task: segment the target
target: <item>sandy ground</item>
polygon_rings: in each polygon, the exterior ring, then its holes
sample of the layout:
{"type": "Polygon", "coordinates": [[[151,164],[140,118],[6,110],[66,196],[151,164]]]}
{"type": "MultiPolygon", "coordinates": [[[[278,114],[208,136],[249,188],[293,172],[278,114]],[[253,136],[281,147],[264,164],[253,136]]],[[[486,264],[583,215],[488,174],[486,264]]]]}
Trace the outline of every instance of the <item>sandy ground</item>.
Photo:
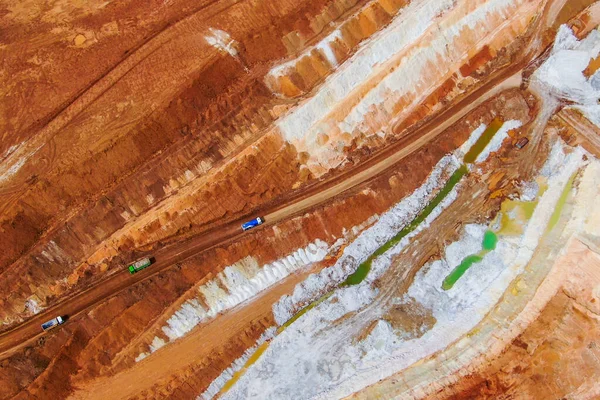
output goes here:
{"type": "Polygon", "coordinates": [[[289,277],[273,288],[261,294],[251,301],[246,303],[193,331],[178,341],[175,346],[167,346],[159,352],[143,360],[124,372],[81,388],[81,392],[77,392],[72,398],[98,399],[117,398],[127,398],[141,393],[155,385],[160,385],[161,379],[175,375],[197,360],[211,355],[214,351],[245,331],[247,327],[264,320],[270,321],[272,317],[271,305],[284,294],[289,292],[295,285],[302,281],[318,268],[314,268],[289,277]]]}
{"type": "MultiPolygon", "coordinates": [[[[186,138],[161,154],[161,145],[156,144],[157,159],[166,164],[177,159],[164,175],[170,190],[155,207],[141,212],[138,221],[129,222],[130,215],[126,211],[116,217],[111,214],[106,226],[100,214],[90,214],[91,226],[98,225],[97,230],[79,231],[77,226],[65,224],[64,232],[72,229],[91,242],[84,246],[87,255],[92,254],[100,260],[122,248],[129,252],[137,243],[146,243],[144,252],[153,247],[159,249],[152,252],[157,262],[142,274],[130,275],[124,270],[112,272],[102,279],[86,286],[84,278],[79,291],[68,295],[26,322],[0,335],[0,359],[32,351],[41,337],[39,324],[58,315],[69,315],[73,323],[83,320],[91,311],[106,303],[107,299],[118,300],[124,292],[167,272],[176,264],[219,247],[234,244],[244,237],[238,226],[250,217],[242,217],[251,208],[253,215],[265,216],[266,224],[254,231],[260,237],[260,229],[270,229],[293,218],[314,212],[316,208],[327,208],[333,200],[365,187],[391,169],[402,165],[404,159],[431,146],[439,136],[482,104],[507,89],[521,87],[523,72],[528,80],[532,68],[530,59],[543,50],[539,43],[546,45],[550,40],[548,35],[534,35],[534,40],[507,65],[493,71],[487,76],[489,66],[478,66],[474,56],[472,65],[460,71],[469,71],[473,75],[460,83],[470,90],[460,95],[461,88],[448,89],[445,81],[439,91],[420,93],[414,97],[423,103],[407,120],[406,125],[416,121],[418,128],[406,131],[406,136],[394,138],[389,144],[372,136],[359,145],[354,142],[349,151],[357,165],[349,165],[325,175],[323,180],[301,175],[308,172],[302,160],[311,155],[295,153],[294,147],[277,141],[259,140],[263,135],[274,133],[268,127],[295,102],[276,100],[279,108],[273,108],[274,103],[261,99],[254,102],[264,108],[257,111],[243,103],[245,96],[253,102],[252,95],[244,95],[240,87],[257,84],[264,91],[262,77],[268,70],[268,64],[284,55],[296,63],[294,68],[309,77],[312,68],[319,70],[319,79],[308,79],[302,85],[303,96],[310,98],[329,75],[336,72],[336,68],[319,68],[324,61],[320,53],[310,53],[310,57],[304,58],[298,56],[306,46],[313,45],[329,33],[333,27],[322,28],[334,13],[330,9],[328,17],[318,16],[319,23],[298,23],[299,29],[286,35],[286,50],[281,45],[263,58],[245,59],[251,56],[243,52],[237,57],[237,52],[247,46],[255,49],[261,47],[258,42],[273,40],[263,37],[252,36],[252,29],[245,25],[247,38],[233,30],[227,29],[232,36],[230,45],[226,50],[209,47],[203,42],[193,49],[202,56],[195,65],[186,55],[185,67],[172,79],[177,80],[172,87],[165,81],[164,104],[145,103],[144,109],[150,115],[174,115],[181,110],[176,106],[198,94],[194,90],[202,91],[201,77],[193,82],[186,80],[186,74],[200,74],[212,68],[209,74],[225,67],[235,71],[231,86],[208,89],[227,94],[213,100],[219,104],[201,117],[214,116],[222,111],[233,118],[222,124],[235,133],[223,140],[223,148],[210,147],[206,153],[220,153],[215,162],[205,171],[207,186],[219,185],[219,179],[229,183],[221,186],[218,191],[206,191],[210,200],[210,194],[236,192],[232,197],[221,195],[223,205],[208,201],[198,206],[202,197],[198,194],[204,190],[204,175],[200,173],[192,179],[187,176],[193,175],[183,160],[190,155],[185,153],[186,138]],[[272,145],[276,154],[256,161],[262,152],[252,147],[253,142],[265,147],[272,145]],[[449,89],[455,96],[450,104],[446,100],[441,108],[434,98],[439,95],[445,99],[449,89]],[[194,227],[194,217],[202,220],[202,215],[211,214],[211,223],[194,227]],[[208,209],[186,218],[184,211],[195,207],[208,209]],[[275,182],[268,177],[277,176],[282,165],[291,167],[279,175],[285,176],[275,182]],[[254,116],[265,115],[261,123],[256,120],[244,120],[246,112],[254,116]],[[175,87],[191,86],[190,91],[183,94],[173,92],[175,87]],[[192,226],[181,230],[187,239],[180,241],[172,233],[180,233],[180,226],[192,226]],[[160,241],[153,242],[147,238],[168,238],[169,244],[164,247],[160,241]],[[112,244],[98,245],[98,238],[112,238],[112,244]],[[239,104],[225,99],[233,92],[232,97],[242,99],[239,104]],[[147,229],[128,238],[128,230],[147,229]],[[231,50],[234,61],[223,61],[231,50]],[[236,129],[250,128],[242,135],[236,129]],[[213,176],[206,171],[221,171],[213,176]],[[239,111],[244,117],[233,117],[239,111]],[[424,125],[419,116],[426,116],[424,125]],[[179,222],[169,225],[171,219],[179,222]],[[114,228],[115,235],[107,232],[114,228]],[[202,236],[194,232],[203,231],[202,236]]],[[[116,67],[106,71],[70,102],[62,103],[33,138],[16,155],[41,148],[38,160],[22,170],[7,184],[0,187],[0,198],[7,201],[3,203],[6,213],[17,212],[25,195],[32,195],[34,189],[22,190],[25,184],[43,186],[46,178],[40,173],[38,178],[28,176],[34,167],[45,164],[48,172],[57,171],[50,167],[60,157],[74,150],[65,148],[68,143],[61,135],[70,132],[79,136],[78,130],[86,127],[95,111],[101,110],[104,104],[113,103],[120,90],[130,84],[133,89],[143,86],[144,82],[153,80],[148,76],[138,72],[155,61],[177,57],[181,43],[198,33],[200,25],[204,30],[209,19],[232,23],[224,15],[230,12],[236,16],[242,15],[245,6],[237,1],[213,2],[204,4],[182,19],[174,18],[167,28],[140,42],[116,67]]],[[[128,398],[159,397],[171,392],[177,385],[186,386],[186,379],[194,379],[190,366],[198,364],[198,360],[209,360],[219,353],[224,359],[236,358],[229,354],[227,345],[251,331],[254,338],[260,330],[274,324],[271,306],[283,295],[291,293],[311,272],[318,272],[320,266],[293,275],[253,299],[193,330],[186,336],[129,368],[86,381],[84,374],[78,378],[73,398],[128,398]]],[[[414,254],[407,252],[397,258],[396,263],[402,265],[385,276],[378,285],[384,296],[362,313],[365,318],[347,331],[359,338],[367,336],[372,327],[367,317],[375,315],[381,307],[388,307],[394,296],[406,292],[421,266],[437,255],[446,243],[456,239],[457,228],[468,222],[479,222],[482,218],[493,215],[498,206],[499,199],[514,191],[514,182],[530,175],[534,166],[527,163],[527,157],[534,157],[537,150],[543,152],[546,149],[537,147],[543,141],[538,129],[530,140],[530,145],[515,157],[514,152],[503,152],[499,162],[496,157],[489,168],[460,195],[458,203],[436,224],[431,232],[425,232],[418,237],[419,244],[410,246],[414,254]]],[[[559,114],[560,123],[579,133],[579,141],[587,150],[598,155],[598,129],[588,121],[570,113],[559,114]]],[[[385,26],[386,16],[368,21],[370,11],[357,15],[356,20],[362,31],[359,40],[343,52],[335,52],[339,42],[333,46],[334,55],[325,54],[334,58],[337,56],[340,62],[348,59],[358,47],[360,42],[374,35],[385,26]]],[[[78,203],[71,208],[58,210],[59,219],[50,221],[42,239],[50,242],[61,225],[61,218],[65,221],[77,216],[82,224],[87,221],[82,210],[90,204],[78,203]]],[[[550,26],[564,7],[565,1],[549,1],[542,22],[535,20],[535,29],[550,26]]],[[[138,123],[139,114],[121,125],[97,125],[118,133],[113,140],[140,133],[130,127],[138,123]]],[[[399,393],[395,381],[384,381],[371,392],[358,393],[369,398],[370,393],[399,393]]],[[[98,136],[91,149],[100,153],[113,150],[111,139],[98,136]]],[[[106,209],[118,209],[111,203],[114,199],[109,190],[93,194],[99,199],[96,204],[103,204],[106,209]]],[[[364,2],[345,2],[344,8],[337,11],[343,18],[360,9],[364,2]]],[[[35,248],[30,254],[24,246],[27,262],[36,264],[35,254],[43,254],[43,247],[35,248]]],[[[398,325],[408,323],[403,316],[392,310],[389,319],[398,325]]],[[[580,18],[588,23],[587,30],[598,14],[591,11],[580,18]]],[[[74,279],[84,275],[89,265],[84,265],[67,278],[74,279]]],[[[26,232],[23,240],[12,238],[20,245],[36,236],[32,232],[26,232]]],[[[34,287],[34,278],[24,278],[19,287],[34,287]]],[[[136,346],[142,343],[142,333],[130,334],[136,346]]],[[[129,201],[140,193],[117,192],[129,201]]],[[[187,394],[178,396],[186,398],[200,386],[189,385],[187,394]]],[[[173,121],[156,119],[156,125],[170,126],[173,121]]],[[[151,182],[151,171],[146,175],[140,173],[140,181],[151,182]]],[[[133,93],[134,97],[144,103],[144,93],[133,93]]],[[[18,256],[20,249],[6,256],[8,261],[18,256]]],[[[299,4],[284,5],[291,14],[299,4]]],[[[473,387],[479,384],[476,380],[463,384],[464,387],[473,387]]],[[[11,268],[0,271],[7,278],[13,272],[11,268]]],[[[581,394],[594,392],[594,387],[581,389],[581,394]]],[[[60,207],[52,202],[45,212],[52,214],[52,207],[60,207]]],[[[94,346],[101,346],[104,337],[94,341],[94,346]]],[[[26,271],[29,264],[18,264],[22,271],[26,271]]],[[[154,329],[161,324],[153,320],[151,326],[154,329]]],[[[398,1],[390,9],[400,9],[398,1]]],[[[168,311],[176,307],[162,304],[168,311]]],[[[288,22],[279,24],[272,34],[288,22]]],[[[185,291],[174,285],[179,294],[185,291]]],[[[124,347],[129,353],[137,349],[124,347]]],[[[365,114],[365,119],[377,119],[365,114]]],[[[206,161],[210,157],[193,159],[206,161]]],[[[61,167],[67,157],[57,164],[61,167]]],[[[65,247],[68,241],[58,243],[65,247]]],[[[60,365],[47,370],[60,369],[60,365]]],[[[456,389],[456,394],[466,389],[456,389]]],[[[386,2],[379,2],[375,9],[386,2]]],[[[307,13],[316,11],[301,9],[307,13]]],[[[103,185],[100,180],[93,184],[103,185]]],[[[128,358],[124,355],[115,360],[128,358]]],[[[71,351],[67,344],[65,352],[71,351]]],[[[579,2],[574,10],[579,11],[579,2]]],[[[194,117],[186,116],[190,122],[194,117]]],[[[59,277],[62,272],[52,276],[59,277]]]]}
{"type": "MultiPolygon", "coordinates": [[[[316,194],[285,206],[271,213],[265,213],[266,224],[274,224],[283,219],[308,210],[331,199],[347,190],[376,176],[424,145],[473,109],[501,91],[513,87],[517,87],[521,84],[520,71],[495,84],[489,84],[490,90],[481,90],[469,97],[468,101],[463,101],[455,112],[448,111],[449,117],[445,114],[431,124],[434,128],[424,127],[403,141],[399,151],[386,151],[383,160],[379,161],[381,156],[377,157],[377,163],[357,173],[347,175],[343,181],[324,190],[320,186],[316,194]],[[475,97],[475,101],[469,100],[475,97]]],[[[0,335],[0,349],[10,349],[14,351],[18,349],[17,343],[25,343],[40,336],[38,325],[57,315],[68,315],[72,317],[85,310],[97,302],[117,293],[135,282],[150,278],[149,274],[130,275],[127,271],[122,271],[72,299],[67,299],[65,304],[59,304],[45,311],[15,330],[0,335]]],[[[153,274],[198,252],[226,241],[233,240],[241,234],[238,227],[242,221],[237,221],[205,234],[186,243],[170,246],[153,255],[157,261],[151,270],[153,274]]]]}

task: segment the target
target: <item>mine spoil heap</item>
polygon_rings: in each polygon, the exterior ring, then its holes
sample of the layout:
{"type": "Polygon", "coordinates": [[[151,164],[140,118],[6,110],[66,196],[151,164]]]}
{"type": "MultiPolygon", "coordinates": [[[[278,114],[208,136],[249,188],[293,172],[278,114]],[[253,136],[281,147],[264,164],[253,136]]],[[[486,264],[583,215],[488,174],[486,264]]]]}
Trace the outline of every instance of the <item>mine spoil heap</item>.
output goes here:
{"type": "Polygon", "coordinates": [[[0,297],[0,398],[172,399],[433,398],[595,398],[600,396],[600,230],[600,209],[596,204],[600,189],[600,3],[589,0],[301,0],[58,2],[0,0],[0,297]]]}

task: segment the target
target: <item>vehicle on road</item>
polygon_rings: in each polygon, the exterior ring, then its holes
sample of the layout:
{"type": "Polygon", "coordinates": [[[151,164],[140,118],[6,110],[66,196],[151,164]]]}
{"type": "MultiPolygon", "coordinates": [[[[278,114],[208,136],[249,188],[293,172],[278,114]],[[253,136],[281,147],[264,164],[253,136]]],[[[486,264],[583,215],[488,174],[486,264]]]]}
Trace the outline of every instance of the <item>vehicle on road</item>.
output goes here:
{"type": "Polygon", "coordinates": [[[265,221],[260,217],[258,217],[243,224],[242,225],[242,230],[245,231],[255,227],[263,223],[265,221]]]}
{"type": "Polygon", "coordinates": [[[141,259],[132,264],[128,267],[130,274],[133,274],[141,270],[146,268],[152,264],[152,260],[150,258],[146,257],[146,258],[141,259]]]}
{"type": "Polygon", "coordinates": [[[58,316],[57,317],[53,319],[42,324],[41,326],[44,331],[47,331],[58,326],[59,325],[63,324],[65,321],[64,317],[58,316]]]}

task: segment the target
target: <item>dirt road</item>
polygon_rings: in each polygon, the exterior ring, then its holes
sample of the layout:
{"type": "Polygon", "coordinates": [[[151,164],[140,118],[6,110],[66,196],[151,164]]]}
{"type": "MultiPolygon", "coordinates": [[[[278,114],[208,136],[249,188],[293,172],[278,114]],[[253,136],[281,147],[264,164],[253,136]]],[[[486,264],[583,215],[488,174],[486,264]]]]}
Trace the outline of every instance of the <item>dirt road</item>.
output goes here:
{"type": "MultiPolygon", "coordinates": [[[[165,346],[160,352],[137,363],[125,372],[116,374],[106,379],[102,378],[83,387],[74,394],[74,398],[98,399],[111,398],[127,398],[150,388],[153,384],[166,376],[172,376],[190,365],[196,360],[209,357],[216,348],[241,334],[246,326],[272,315],[271,305],[283,295],[292,291],[295,286],[310,274],[317,271],[311,269],[298,274],[293,274],[278,284],[260,294],[250,302],[245,303],[219,317],[208,322],[177,341],[177,346],[165,346]]],[[[308,209],[332,198],[378,175],[434,138],[472,109],[503,90],[520,85],[520,71],[494,85],[477,99],[472,101],[468,107],[461,108],[454,114],[442,120],[440,124],[404,144],[401,148],[384,159],[336,184],[306,198],[301,199],[269,214],[265,218],[272,223],[308,209]]]]}
{"type": "MultiPolygon", "coordinates": [[[[491,97],[508,88],[517,87],[521,84],[521,74],[523,62],[499,73],[497,79],[492,79],[485,85],[465,98],[454,107],[446,111],[421,128],[413,132],[359,166],[339,175],[312,186],[285,204],[274,205],[257,211],[254,215],[265,215],[266,227],[297,214],[305,212],[375,177],[389,168],[427,143],[470,111],[491,97]]],[[[133,275],[129,274],[126,269],[99,282],[84,291],[66,298],[60,303],[47,309],[16,328],[0,335],[0,359],[8,357],[15,351],[44,334],[39,327],[42,323],[58,315],[65,315],[72,318],[78,314],[116,294],[133,284],[148,279],[160,271],[212,247],[232,241],[243,235],[239,225],[251,216],[215,228],[189,240],[164,247],[154,254],[156,263],[143,272],[133,275]]]]}
{"type": "MultiPolygon", "coordinates": [[[[283,219],[305,212],[330,200],[339,195],[364,183],[380,174],[433,139],[448,127],[486,100],[504,90],[521,85],[521,74],[526,65],[539,54],[532,44],[536,40],[530,40],[530,44],[511,65],[490,75],[486,83],[453,106],[448,108],[422,126],[357,166],[348,169],[342,173],[312,185],[288,197],[284,204],[270,203],[256,210],[251,216],[216,227],[186,241],[166,246],[153,254],[156,260],[155,264],[147,270],[131,276],[126,269],[97,282],[91,287],[65,298],[59,303],[47,309],[15,328],[0,335],[0,361],[42,335],[40,324],[58,315],[66,315],[72,318],[96,304],[105,300],[135,283],[148,279],[160,271],[212,247],[233,241],[245,234],[240,230],[240,224],[257,215],[265,216],[266,226],[274,224],[283,219]]],[[[80,105],[72,104],[67,108],[76,114],[86,103],[80,105]]],[[[554,19],[556,10],[549,12],[547,9],[544,13],[550,21],[554,19]]],[[[564,0],[549,3],[563,5],[564,0]]],[[[116,68],[111,74],[119,74],[116,68]]],[[[538,21],[543,25],[549,21],[538,21]]],[[[59,125],[60,121],[52,121],[59,125]]],[[[110,80],[108,74],[105,79],[110,80]]]]}

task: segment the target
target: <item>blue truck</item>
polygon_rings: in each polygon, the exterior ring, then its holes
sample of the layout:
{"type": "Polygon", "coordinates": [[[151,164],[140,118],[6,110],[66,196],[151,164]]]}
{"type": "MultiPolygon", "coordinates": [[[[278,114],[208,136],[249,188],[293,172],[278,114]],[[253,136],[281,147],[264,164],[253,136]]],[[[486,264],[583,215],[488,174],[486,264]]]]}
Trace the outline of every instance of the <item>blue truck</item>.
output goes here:
{"type": "Polygon", "coordinates": [[[61,316],[57,316],[57,317],[53,319],[42,324],[41,326],[44,331],[46,331],[56,327],[64,323],[65,319],[61,316]]]}
{"type": "Polygon", "coordinates": [[[260,217],[258,217],[243,224],[242,225],[242,230],[245,231],[246,231],[259,225],[263,223],[264,221],[264,219],[260,217]]]}

